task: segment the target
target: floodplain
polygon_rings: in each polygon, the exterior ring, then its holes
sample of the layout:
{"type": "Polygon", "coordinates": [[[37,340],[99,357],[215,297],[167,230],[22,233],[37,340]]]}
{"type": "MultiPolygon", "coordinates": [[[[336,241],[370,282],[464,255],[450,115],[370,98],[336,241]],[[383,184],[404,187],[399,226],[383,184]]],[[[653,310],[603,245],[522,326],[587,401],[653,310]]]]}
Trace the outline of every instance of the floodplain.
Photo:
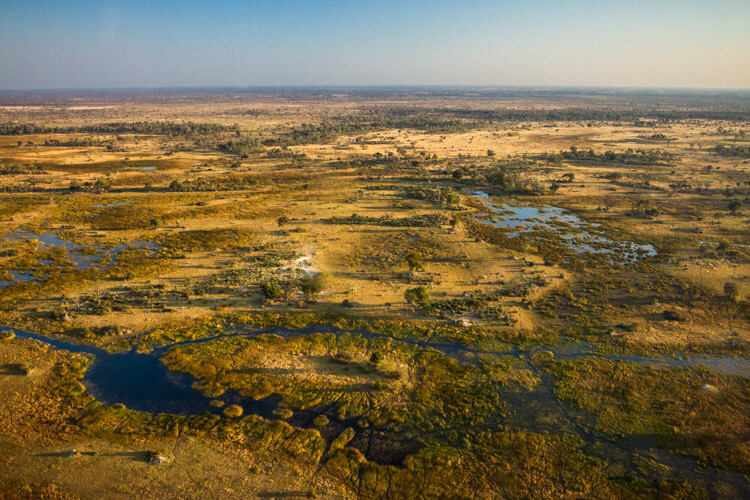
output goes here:
{"type": "Polygon", "coordinates": [[[14,498],[201,498],[230,496],[272,498],[748,498],[750,470],[750,93],[726,91],[338,88],[0,93],[0,392],[0,496],[14,498]]]}

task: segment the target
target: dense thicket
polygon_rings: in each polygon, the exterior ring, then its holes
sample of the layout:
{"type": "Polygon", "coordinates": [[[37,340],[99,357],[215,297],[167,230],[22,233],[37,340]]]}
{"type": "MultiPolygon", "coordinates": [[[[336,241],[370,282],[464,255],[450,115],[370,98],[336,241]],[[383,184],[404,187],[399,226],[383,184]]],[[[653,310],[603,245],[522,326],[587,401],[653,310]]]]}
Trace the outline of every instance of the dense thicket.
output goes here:
{"type": "Polygon", "coordinates": [[[618,152],[610,150],[603,152],[596,152],[592,149],[579,149],[572,147],[567,151],[563,151],[558,154],[542,154],[538,157],[549,162],[555,163],[559,160],[563,159],[571,161],[591,161],[628,164],[633,165],[671,165],[674,159],[674,154],[659,149],[647,150],[640,149],[636,150],[630,148],[624,151],[618,152]]]}
{"type": "Polygon", "coordinates": [[[635,108],[631,109],[600,109],[578,108],[565,108],[561,109],[506,109],[492,110],[470,109],[444,109],[441,113],[467,119],[494,121],[531,121],[535,122],[554,121],[593,121],[626,122],[645,125],[647,121],[667,122],[694,119],[741,121],[750,121],[750,113],[746,111],[739,111],[723,109],[710,110],[650,109],[635,108]]]}
{"type": "Polygon", "coordinates": [[[373,225],[399,227],[436,227],[447,224],[449,222],[447,218],[438,214],[431,214],[417,215],[400,218],[394,218],[388,215],[379,217],[363,216],[356,214],[346,217],[332,217],[326,220],[329,224],[354,225],[373,225]]]}
{"type": "Polygon", "coordinates": [[[0,123],[0,135],[20,135],[54,133],[60,134],[73,133],[85,133],[108,134],[128,133],[150,135],[164,135],[176,137],[189,137],[213,134],[224,132],[238,132],[239,128],[235,125],[230,126],[207,123],[179,122],[166,122],[162,121],[150,122],[117,122],[75,126],[48,126],[25,123],[0,123]]]}
{"type": "Polygon", "coordinates": [[[720,144],[711,150],[722,156],[733,157],[750,158],[750,146],[733,145],[729,146],[720,144]]]}

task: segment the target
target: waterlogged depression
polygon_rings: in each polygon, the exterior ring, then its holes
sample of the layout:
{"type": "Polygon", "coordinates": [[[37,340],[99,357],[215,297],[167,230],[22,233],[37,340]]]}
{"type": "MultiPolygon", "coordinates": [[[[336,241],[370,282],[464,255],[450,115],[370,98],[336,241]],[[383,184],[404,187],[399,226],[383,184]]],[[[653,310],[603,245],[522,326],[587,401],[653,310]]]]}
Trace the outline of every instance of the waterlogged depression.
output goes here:
{"type": "Polygon", "coordinates": [[[652,244],[643,245],[628,241],[616,241],[606,237],[598,230],[599,224],[586,222],[562,208],[553,206],[538,207],[518,207],[506,204],[493,204],[487,192],[473,191],[473,195],[482,201],[485,206],[490,212],[489,217],[474,216],[478,222],[509,230],[507,237],[512,238],[524,233],[531,233],[545,231],[557,234],[569,248],[579,253],[611,254],[611,263],[632,263],[646,257],[654,257],[657,253],[652,244]]]}
{"type": "MultiPolygon", "coordinates": [[[[53,232],[36,233],[19,228],[15,230],[8,231],[0,237],[0,243],[10,243],[24,241],[36,242],[40,248],[61,248],[65,250],[65,258],[70,264],[70,269],[76,270],[89,269],[100,265],[106,256],[110,257],[109,267],[119,253],[129,248],[144,248],[155,251],[160,247],[154,242],[134,241],[129,244],[121,244],[107,247],[84,245],[65,239],[53,232]]],[[[37,281],[45,277],[45,267],[52,265],[51,261],[41,260],[39,268],[33,271],[10,269],[7,274],[12,279],[0,280],[0,289],[17,282],[37,281]]]]}

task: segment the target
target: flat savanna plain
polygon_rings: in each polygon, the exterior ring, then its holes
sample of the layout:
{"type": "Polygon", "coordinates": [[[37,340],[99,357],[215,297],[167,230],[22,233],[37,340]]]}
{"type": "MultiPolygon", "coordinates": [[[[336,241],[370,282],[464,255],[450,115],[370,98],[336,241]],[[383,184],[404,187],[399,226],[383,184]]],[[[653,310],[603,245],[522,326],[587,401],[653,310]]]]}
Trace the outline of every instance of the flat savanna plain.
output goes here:
{"type": "Polygon", "coordinates": [[[224,497],[427,498],[437,497],[734,498],[750,496],[750,355],[748,194],[750,190],[750,95],[741,92],[400,89],[298,89],[294,90],[133,91],[0,94],[0,391],[0,496],[14,498],[224,497]]]}

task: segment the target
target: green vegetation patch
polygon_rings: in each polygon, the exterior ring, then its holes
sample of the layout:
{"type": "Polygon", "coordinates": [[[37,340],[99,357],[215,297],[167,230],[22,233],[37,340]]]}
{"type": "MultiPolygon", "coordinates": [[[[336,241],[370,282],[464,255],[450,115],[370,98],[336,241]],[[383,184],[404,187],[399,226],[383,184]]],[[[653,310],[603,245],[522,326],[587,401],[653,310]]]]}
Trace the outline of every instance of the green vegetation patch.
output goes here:
{"type": "Polygon", "coordinates": [[[544,371],[554,377],[555,392],[561,400],[594,416],[594,428],[615,438],[634,436],[650,440],[662,447],[696,457],[702,462],[725,468],[733,468],[748,474],[750,470],[750,455],[747,432],[750,427],[750,381],[745,377],[721,375],[702,367],[684,368],[660,368],[622,361],[614,361],[598,358],[582,358],[568,361],[548,360],[542,364],[544,371]]]}
{"type": "Polygon", "coordinates": [[[373,225],[399,227],[438,227],[442,225],[446,225],[449,221],[445,216],[438,214],[432,214],[416,215],[400,218],[395,218],[389,215],[378,217],[362,216],[355,213],[350,216],[344,217],[332,217],[326,220],[329,224],[350,225],[373,225]]]}

